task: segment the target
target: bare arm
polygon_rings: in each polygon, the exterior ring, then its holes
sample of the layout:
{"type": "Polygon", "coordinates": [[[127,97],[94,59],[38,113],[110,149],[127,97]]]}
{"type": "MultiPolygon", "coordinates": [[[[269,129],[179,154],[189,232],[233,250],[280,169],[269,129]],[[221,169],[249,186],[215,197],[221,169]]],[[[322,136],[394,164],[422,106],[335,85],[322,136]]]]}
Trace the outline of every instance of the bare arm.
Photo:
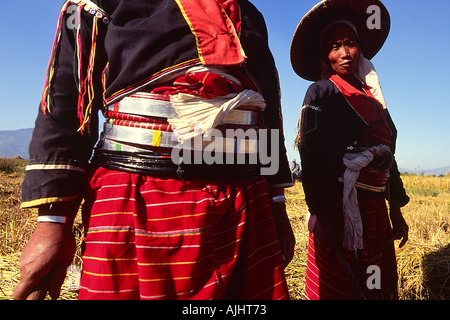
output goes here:
{"type": "MultiPolygon", "coordinates": [[[[72,263],[76,247],[74,236],[72,232],[72,219],[69,219],[68,223],[64,224],[45,222],[38,222],[35,230],[23,250],[20,261],[20,265],[21,279],[16,288],[13,294],[13,299],[17,300],[32,299],[43,299],[47,291],[54,300],[59,297],[61,287],[65,278],[67,267],[72,263]],[[29,296],[38,290],[45,294],[35,295],[35,298],[29,296]]],[[[62,215],[61,210],[67,210],[67,217],[73,209],[72,204],[68,203],[62,206],[58,206],[58,212],[42,212],[42,208],[39,214],[57,214],[62,215]]]]}

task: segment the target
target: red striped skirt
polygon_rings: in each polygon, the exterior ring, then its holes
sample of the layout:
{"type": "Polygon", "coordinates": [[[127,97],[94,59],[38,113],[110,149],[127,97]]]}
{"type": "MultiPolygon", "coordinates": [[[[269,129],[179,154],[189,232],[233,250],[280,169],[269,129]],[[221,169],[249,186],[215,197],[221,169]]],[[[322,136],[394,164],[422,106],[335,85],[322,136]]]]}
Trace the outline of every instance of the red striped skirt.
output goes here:
{"type": "Polygon", "coordinates": [[[289,299],[278,238],[270,206],[267,183],[263,178],[233,183],[197,181],[183,181],[150,177],[99,168],[93,172],[83,212],[86,234],[83,258],[83,269],[79,299],[264,299],[289,299]]]}
{"type": "Polygon", "coordinates": [[[306,300],[353,300],[366,299],[370,300],[377,299],[398,299],[397,285],[398,277],[394,244],[388,212],[383,194],[378,194],[359,191],[358,197],[360,211],[363,223],[363,235],[364,249],[352,252],[339,245],[337,249],[311,233],[309,239],[306,279],[306,300]]]}

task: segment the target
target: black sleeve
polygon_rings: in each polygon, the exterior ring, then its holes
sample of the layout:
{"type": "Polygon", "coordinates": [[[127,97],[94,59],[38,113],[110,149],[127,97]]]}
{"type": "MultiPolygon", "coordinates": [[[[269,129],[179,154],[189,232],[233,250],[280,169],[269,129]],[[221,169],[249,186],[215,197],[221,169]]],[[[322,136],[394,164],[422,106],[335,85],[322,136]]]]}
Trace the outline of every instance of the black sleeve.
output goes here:
{"type": "Polygon", "coordinates": [[[245,66],[260,86],[261,91],[266,103],[266,108],[264,112],[264,123],[270,130],[268,137],[268,148],[267,153],[273,159],[275,154],[279,163],[271,163],[267,166],[278,165],[278,169],[275,174],[270,174],[265,177],[271,186],[288,187],[293,185],[292,175],[289,166],[285,144],[285,139],[283,129],[283,120],[281,106],[281,101],[278,72],[276,68],[275,62],[269,47],[267,29],[263,16],[249,1],[239,1],[242,11],[242,19],[243,27],[241,41],[245,52],[248,58],[245,63],[245,66]],[[274,141],[271,144],[272,138],[271,132],[277,132],[273,137],[274,141]],[[278,148],[275,150],[270,150],[272,146],[278,148]]]}
{"type": "Polygon", "coordinates": [[[340,210],[342,201],[342,184],[337,181],[343,169],[342,158],[347,149],[360,135],[362,131],[366,128],[365,124],[349,105],[344,97],[332,82],[326,79],[312,84],[308,89],[304,99],[299,122],[299,138],[298,145],[301,159],[302,171],[302,181],[307,204],[312,215],[331,215],[340,210]]]}
{"type": "Polygon", "coordinates": [[[104,67],[104,61],[105,55],[102,51],[101,36],[105,26],[100,18],[95,25],[95,16],[87,12],[71,2],[66,2],[62,9],[43,95],[39,108],[32,139],[29,150],[30,158],[22,188],[22,207],[33,207],[51,203],[70,201],[79,198],[83,195],[86,178],[87,166],[98,135],[98,111],[102,104],[102,97],[101,74],[104,67]]]}
{"type": "Polygon", "coordinates": [[[309,210],[312,215],[323,216],[333,211],[332,206],[337,205],[338,198],[337,198],[339,186],[338,179],[338,169],[340,164],[343,147],[340,142],[336,139],[337,135],[332,133],[333,129],[327,104],[330,102],[328,98],[332,94],[330,84],[321,81],[310,86],[305,96],[300,114],[299,127],[299,148],[302,170],[302,182],[306,200],[309,210]]]}

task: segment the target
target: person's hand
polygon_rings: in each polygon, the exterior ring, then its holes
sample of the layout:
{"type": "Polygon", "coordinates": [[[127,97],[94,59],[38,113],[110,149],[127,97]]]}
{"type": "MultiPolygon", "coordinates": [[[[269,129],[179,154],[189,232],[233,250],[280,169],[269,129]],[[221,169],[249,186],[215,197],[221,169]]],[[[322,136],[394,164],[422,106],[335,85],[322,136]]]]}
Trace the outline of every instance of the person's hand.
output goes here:
{"type": "Polygon", "coordinates": [[[67,268],[72,263],[76,247],[74,237],[70,225],[44,222],[39,222],[35,230],[23,250],[20,260],[20,266],[21,278],[13,294],[13,300],[24,300],[37,290],[42,290],[44,295],[39,295],[40,300],[44,298],[47,291],[53,299],[57,299],[60,294],[60,290],[65,278],[67,268]]]}
{"type": "Polygon", "coordinates": [[[392,202],[390,205],[390,217],[392,225],[393,230],[393,234],[394,240],[401,240],[400,245],[399,243],[399,248],[401,248],[405,245],[408,240],[409,227],[408,226],[401,212],[400,205],[396,202],[392,202]]]}
{"type": "Polygon", "coordinates": [[[277,229],[278,236],[285,267],[292,261],[294,254],[296,241],[292,227],[286,211],[285,203],[272,203],[272,209],[277,229]]]}

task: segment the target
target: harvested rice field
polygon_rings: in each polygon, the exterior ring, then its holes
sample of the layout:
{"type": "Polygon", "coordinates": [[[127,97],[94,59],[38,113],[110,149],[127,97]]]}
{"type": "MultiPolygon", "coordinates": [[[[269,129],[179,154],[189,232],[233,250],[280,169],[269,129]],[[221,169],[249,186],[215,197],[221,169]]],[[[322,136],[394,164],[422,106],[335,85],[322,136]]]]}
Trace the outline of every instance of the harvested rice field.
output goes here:
{"type": "MultiPolygon", "coordinates": [[[[410,228],[409,241],[403,248],[397,250],[397,258],[399,273],[399,292],[401,300],[450,300],[450,175],[438,177],[411,175],[404,175],[403,180],[411,201],[402,211],[410,228]]],[[[21,250],[35,227],[36,210],[20,210],[20,190],[25,162],[0,159],[0,299],[11,299],[12,293],[20,278],[18,267],[21,250]]],[[[287,209],[297,240],[294,259],[286,270],[291,299],[298,300],[304,299],[304,289],[308,232],[306,225],[306,215],[307,209],[301,184],[297,182],[294,187],[287,190],[287,209]]],[[[60,299],[73,300],[77,298],[76,283],[77,276],[76,272],[68,275],[60,299]]],[[[81,243],[81,231],[79,221],[73,229],[81,243]]],[[[79,252],[74,261],[75,271],[81,266],[79,252]]]]}

